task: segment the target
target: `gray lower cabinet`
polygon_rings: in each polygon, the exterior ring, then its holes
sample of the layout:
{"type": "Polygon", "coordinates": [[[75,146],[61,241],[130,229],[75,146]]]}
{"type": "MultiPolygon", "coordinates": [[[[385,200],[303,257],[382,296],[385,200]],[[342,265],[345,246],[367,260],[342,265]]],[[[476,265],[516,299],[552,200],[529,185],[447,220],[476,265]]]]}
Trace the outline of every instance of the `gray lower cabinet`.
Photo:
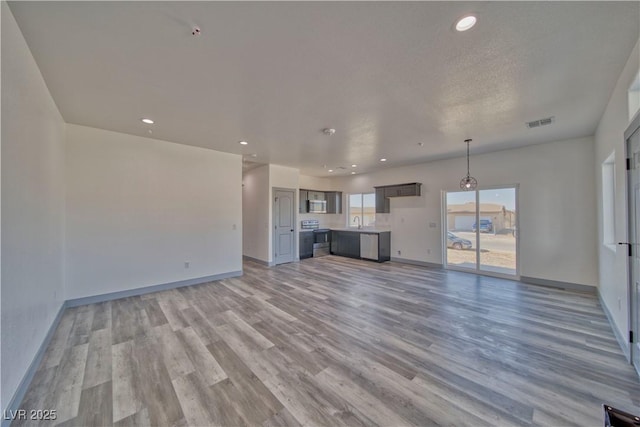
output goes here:
{"type": "Polygon", "coordinates": [[[331,253],[335,255],[361,259],[369,259],[381,262],[390,260],[390,232],[381,232],[373,233],[350,231],[332,230],[331,235],[331,253]]]}
{"type": "Polygon", "coordinates": [[[302,259],[308,258],[313,256],[314,235],[313,231],[301,231],[299,234],[299,258],[302,259]]]}
{"type": "Polygon", "coordinates": [[[331,253],[337,255],[355,258],[360,258],[360,247],[359,232],[343,231],[336,231],[332,230],[331,235],[331,253]]]}

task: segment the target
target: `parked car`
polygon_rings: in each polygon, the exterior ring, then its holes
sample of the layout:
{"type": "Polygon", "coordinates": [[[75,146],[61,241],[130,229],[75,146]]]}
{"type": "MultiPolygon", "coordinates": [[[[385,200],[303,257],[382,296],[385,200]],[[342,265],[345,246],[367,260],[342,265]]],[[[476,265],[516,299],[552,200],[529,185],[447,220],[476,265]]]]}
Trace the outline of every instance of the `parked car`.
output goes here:
{"type": "MultiPolygon", "coordinates": [[[[493,225],[491,221],[492,220],[480,220],[480,230],[478,230],[482,233],[488,233],[493,231],[493,225]]],[[[475,222],[472,227],[472,231],[475,232],[477,228],[477,224],[475,222]]]]}
{"type": "Polygon", "coordinates": [[[472,246],[472,242],[466,239],[461,238],[450,232],[447,232],[447,247],[460,250],[463,249],[470,249],[472,246]]]}

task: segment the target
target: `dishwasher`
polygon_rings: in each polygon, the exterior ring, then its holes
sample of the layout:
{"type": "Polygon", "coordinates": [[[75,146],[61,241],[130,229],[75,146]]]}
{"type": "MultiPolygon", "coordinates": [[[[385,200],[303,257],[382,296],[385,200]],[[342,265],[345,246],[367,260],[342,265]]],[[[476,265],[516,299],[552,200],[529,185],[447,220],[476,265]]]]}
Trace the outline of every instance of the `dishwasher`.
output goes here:
{"type": "Polygon", "coordinates": [[[372,234],[360,233],[360,257],[364,259],[379,260],[379,252],[378,248],[379,242],[379,238],[378,234],[372,234]]]}

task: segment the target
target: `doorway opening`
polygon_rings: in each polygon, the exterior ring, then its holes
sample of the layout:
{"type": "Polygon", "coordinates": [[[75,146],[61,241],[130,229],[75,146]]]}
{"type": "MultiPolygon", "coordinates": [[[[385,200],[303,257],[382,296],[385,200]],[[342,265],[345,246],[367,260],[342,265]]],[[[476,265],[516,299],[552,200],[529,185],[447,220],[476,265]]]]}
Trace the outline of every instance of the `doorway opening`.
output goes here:
{"type": "Polygon", "coordinates": [[[490,188],[474,191],[448,192],[444,194],[444,213],[445,223],[443,240],[445,268],[454,269],[510,278],[519,278],[518,252],[519,238],[517,230],[518,214],[518,185],[513,186],[490,188]]]}

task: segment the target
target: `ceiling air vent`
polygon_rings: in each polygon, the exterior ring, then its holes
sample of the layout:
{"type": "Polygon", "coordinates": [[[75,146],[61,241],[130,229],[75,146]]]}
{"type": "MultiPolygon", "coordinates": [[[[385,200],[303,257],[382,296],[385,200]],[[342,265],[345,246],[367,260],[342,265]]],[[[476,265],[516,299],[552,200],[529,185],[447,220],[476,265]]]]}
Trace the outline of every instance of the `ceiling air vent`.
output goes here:
{"type": "Polygon", "coordinates": [[[527,127],[531,129],[531,128],[535,128],[552,124],[555,120],[554,116],[546,118],[545,118],[529,122],[526,123],[527,127]]]}

